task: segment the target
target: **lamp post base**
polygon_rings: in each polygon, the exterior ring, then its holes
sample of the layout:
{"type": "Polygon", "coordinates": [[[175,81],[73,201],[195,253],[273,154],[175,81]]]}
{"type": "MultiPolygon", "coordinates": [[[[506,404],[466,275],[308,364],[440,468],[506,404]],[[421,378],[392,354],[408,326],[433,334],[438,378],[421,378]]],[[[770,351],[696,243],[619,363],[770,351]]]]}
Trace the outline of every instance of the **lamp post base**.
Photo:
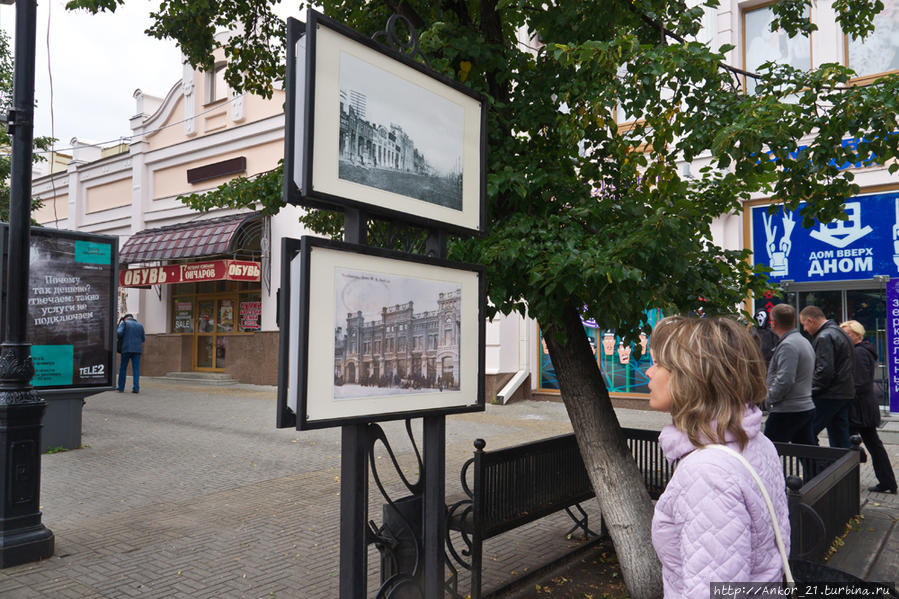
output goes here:
{"type": "Polygon", "coordinates": [[[0,568],[6,568],[49,558],[53,555],[55,548],[55,537],[52,532],[41,524],[31,529],[18,529],[5,536],[0,536],[0,568]]]}
{"type": "Polygon", "coordinates": [[[39,498],[40,484],[40,453],[41,421],[46,405],[43,401],[24,401],[20,403],[2,403],[12,398],[24,399],[30,394],[0,392],[0,460],[3,466],[2,492],[0,496],[0,568],[46,559],[53,554],[55,542],[54,534],[42,524],[39,498]]]}

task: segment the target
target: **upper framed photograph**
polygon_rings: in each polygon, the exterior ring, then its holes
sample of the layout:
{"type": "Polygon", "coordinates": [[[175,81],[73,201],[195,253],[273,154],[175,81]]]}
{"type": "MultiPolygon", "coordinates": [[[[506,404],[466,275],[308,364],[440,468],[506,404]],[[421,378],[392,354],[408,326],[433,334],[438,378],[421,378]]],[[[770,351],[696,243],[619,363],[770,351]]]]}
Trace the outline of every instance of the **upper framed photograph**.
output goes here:
{"type": "Polygon", "coordinates": [[[291,300],[294,319],[290,324],[287,406],[296,413],[297,429],[313,429],[349,424],[484,410],[484,372],[485,292],[483,267],[432,259],[303,236],[291,279],[291,300]]]}
{"type": "Polygon", "coordinates": [[[309,8],[305,27],[297,20],[288,19],[287,105],[285,144],[285,200],[289,203],[329,209],[357,208],[383,217],[462,234],[482,234],[486,224],[486,100],[482,95],[412,60],[309,8]]]}

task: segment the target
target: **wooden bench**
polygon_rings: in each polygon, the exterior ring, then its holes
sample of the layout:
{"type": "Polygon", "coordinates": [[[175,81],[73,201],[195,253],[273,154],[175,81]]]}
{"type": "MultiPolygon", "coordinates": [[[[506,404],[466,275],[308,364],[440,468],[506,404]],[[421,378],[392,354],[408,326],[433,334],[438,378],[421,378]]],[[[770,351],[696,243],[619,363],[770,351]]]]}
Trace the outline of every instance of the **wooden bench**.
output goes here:
{"type": "MultiPolygon", "coordinates": [[[[471,572],[471,599],[481,598],[483,541],[562,510],[572,518],[574,525],[566,534],[581,530],[586,537],[597,536],[589,527],[587,514],[579,504],[595,496],[574,435],[571,433],[492,451],[485,451],[486,442],[480,438],[474,441],[475,453],[462,467],[461,481],[465,497],[447,505],[447,550],[452,560],[471,572]],[[457,531],[465,547],[457,551],[448,531],[457,531]]],[[[859,512],[859,452],[776,443],[790,487],[788,495],[792,528],[791,556],[814,559],[822,555],[825,541],[839,534],[847,521],[859,512]],[[803,479],[789,477],[798,473],[805,470],[803,479]]],[[[658,431],[623,428],[623,432],[651,497],[657,500],[673,473],[673,466],[666,461],[658,441],[658,431]]],[[[453,573],[447,587],[456,591],[457,578],[453,573]]]]}

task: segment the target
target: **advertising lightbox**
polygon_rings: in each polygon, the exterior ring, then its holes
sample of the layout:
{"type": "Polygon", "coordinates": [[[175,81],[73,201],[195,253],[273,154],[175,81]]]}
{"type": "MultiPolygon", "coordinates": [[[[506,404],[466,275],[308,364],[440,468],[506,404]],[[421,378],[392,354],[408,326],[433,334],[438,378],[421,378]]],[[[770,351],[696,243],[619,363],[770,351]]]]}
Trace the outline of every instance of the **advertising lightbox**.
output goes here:
{"type": "MultiPolygon", "coordinates": [[[[115,346],[118,241],[115,237],[37,227],[32,227],[30,239],[30,268],[27,311],[26,340],[32,344],[31,352],[36,374],[30,383],[42,394],[56,391],[70,393],[85,390],[92,393],[112,388],[115,346]]],[[[5,266],[8,225],[3,223],[1,232],[5,266]]],[[[3,313],[0,319],[5,318],[6,289],[4,284],[3,313]]]]}

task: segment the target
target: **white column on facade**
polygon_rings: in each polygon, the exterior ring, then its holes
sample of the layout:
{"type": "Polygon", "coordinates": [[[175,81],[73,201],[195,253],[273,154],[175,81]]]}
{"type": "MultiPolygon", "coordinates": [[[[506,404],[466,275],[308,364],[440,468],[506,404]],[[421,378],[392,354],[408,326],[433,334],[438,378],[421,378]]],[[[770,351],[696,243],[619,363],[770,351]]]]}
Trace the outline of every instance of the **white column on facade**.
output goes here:
{"type": "MultiPolygon", "coordinates": [[[[129,210],[128,229],[130,236],[142,230],[146,227],[145,214],[150,205],[149,187],[146,183],[149,179],[146,164],[146,152],[149,144],[146,140],[144,122],[148,116],[147,111],[155,111],[158,107],[153,98],[144,95],[140,90],[136,90],[134,96],[136,103],[136,114],[129,120],[132,133],[132,142],[129,148],[131,163],[131,200],[129,210]]],[[[148,296],[152,293],[155,300],[155,290],[128,289],[127,301],[129,309],[145,327],[148,333],[159,332],[149,325],[146,318],[148,296]]]]}
{"type": "Polygon", "coordinates": [[[245,120],[244,94],[234,91],[230,91],[230,117],[233,122],[241,122],[245,120]]]}
{"type": "Polygon", "coordinates": [[[68,225],[71,230],[80,230],[84,218],[85,202],[83,195],[82,186],[80,181],[79,164],[73,160],[67,166],[66,170],[68,177],[68,225]]]}
{"type": "Polygon", "coordinates": [[[184,98],[184,128],[185,134],[189,137],[193,136],[197,134],[196,118],[197,97],[195,79],[196,74],[193,68],[186,61],[183,65],[182,84],[182,91],[184,98]]]}

